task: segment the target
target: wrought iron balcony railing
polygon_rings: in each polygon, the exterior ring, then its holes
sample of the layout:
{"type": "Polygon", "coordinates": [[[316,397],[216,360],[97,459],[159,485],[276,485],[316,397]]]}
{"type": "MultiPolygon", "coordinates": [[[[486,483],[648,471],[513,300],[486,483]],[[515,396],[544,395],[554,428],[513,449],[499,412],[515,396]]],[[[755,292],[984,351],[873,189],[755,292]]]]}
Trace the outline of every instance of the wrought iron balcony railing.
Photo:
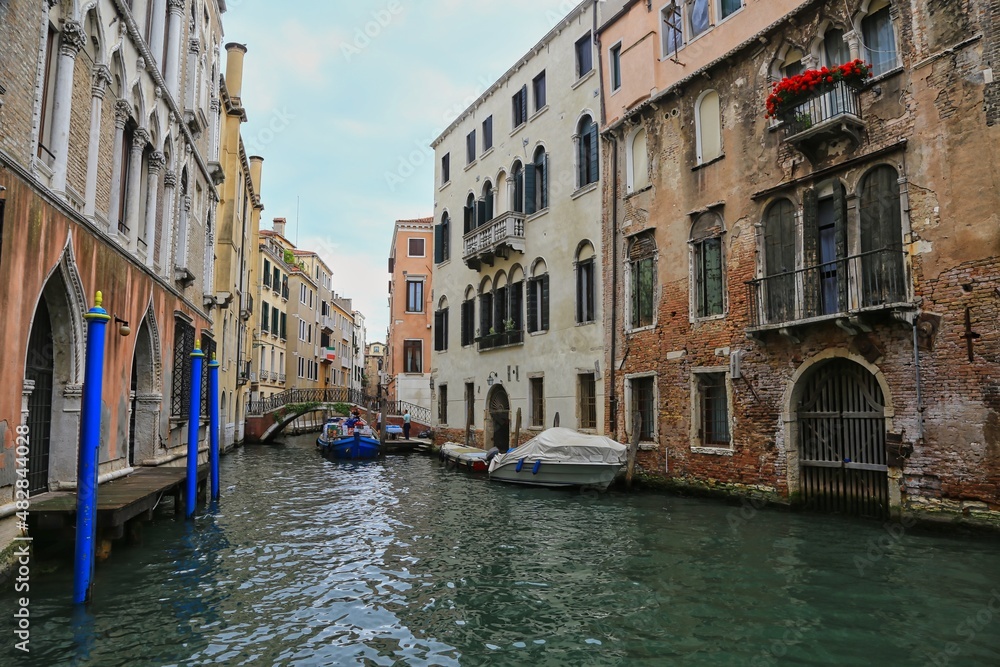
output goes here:
{"type": "Polygon", "coordinates": [[[889,309],[912,305],[908,293],[903,249],[889,248],[864,253],[813,266],[756,279],[746,283],[748,291],[749,327],[750,331],[771,329],[863,312],[889,309]]]}
{"type": "Polygon", "coordinates": [[[470,268],[478,269],[483,262],[492,266],[496,256],[507,258],[511,250],[525,252],[525,214],[517,212],[507,212],[498,215],[492,220],[465,234],[463,238],[463,259],[470,268]]]}
{"type": "Polygon", "coordinates": [[[513,330],[490,334],[477,338],[478,351],[482,351],[503,347],[523,344],[524,338],[524,334],[523,330],[513,330]]]}
{"type": "Polygon", "coordinates": [[[855,84],[843,80],[817,87],[809,98],[779,114],[780,126],[785,140],[794,145],[812,160],[814,149],[821,143],[839,138],[846,137],[854,141],[855,145],[860,144],[864,125],[861,108],[859,87],[855,84]]]}

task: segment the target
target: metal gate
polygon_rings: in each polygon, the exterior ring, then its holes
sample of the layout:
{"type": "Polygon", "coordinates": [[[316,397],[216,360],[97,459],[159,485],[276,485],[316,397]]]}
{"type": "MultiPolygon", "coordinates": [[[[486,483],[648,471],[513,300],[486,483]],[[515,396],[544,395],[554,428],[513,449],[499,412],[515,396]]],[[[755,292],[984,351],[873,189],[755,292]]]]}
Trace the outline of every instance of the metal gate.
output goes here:
{"type": "Polygon", "coordinates": [[[821,511],[881,518],[887,517],[889,512],[885,436],[884,398],[875,376],[853,361],[837,359],[820,366],[806,379],[797,410],[799,433],[801,485],[802,500],[807,506],[821,511]]]}
{"type": "Polygon", "coordinates": [[[50,316],[44,297],[39,302],[31,328],[26,363],[26,378],[35,382],[28,401],[29,452],[28,471],[29,494],[48,492],[49,463],[54,365],[54,347],[50,316]]]}
{"type": "Polygon", "coordinates": [[[508,396],[502,387],[496,387],[489,398],[489,408],[493,426],[493,446],[501,452],[506,452],[510,446],[510,408],[508,396]]]}

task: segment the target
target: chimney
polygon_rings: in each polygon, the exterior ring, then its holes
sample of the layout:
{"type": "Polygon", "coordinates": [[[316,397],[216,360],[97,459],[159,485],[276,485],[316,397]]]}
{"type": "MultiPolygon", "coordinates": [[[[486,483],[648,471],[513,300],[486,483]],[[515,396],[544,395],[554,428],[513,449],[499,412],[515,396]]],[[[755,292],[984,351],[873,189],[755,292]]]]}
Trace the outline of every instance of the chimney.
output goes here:
{"type": "Polygon", "coordinates": [[[261,196],[261,181],[263,157],[254,155],[249,157],[250,169],[250,178],[254,193],[259,197],[261,196]]]}
{"type": "Polygon", "coordinates": [[[241,96],[243,73],[244,57],[247,51],[247,46],[233,42],[225,45],[227,52],[226,79],[226,86],[234,105],[238,107],[241,106],[241,96]]]}
{"type": "Polygon", "coordinates": [[[274,232],[284,237],[285,236],[286,218],[274,218],[273,223],[273,228],[274,232]]]}

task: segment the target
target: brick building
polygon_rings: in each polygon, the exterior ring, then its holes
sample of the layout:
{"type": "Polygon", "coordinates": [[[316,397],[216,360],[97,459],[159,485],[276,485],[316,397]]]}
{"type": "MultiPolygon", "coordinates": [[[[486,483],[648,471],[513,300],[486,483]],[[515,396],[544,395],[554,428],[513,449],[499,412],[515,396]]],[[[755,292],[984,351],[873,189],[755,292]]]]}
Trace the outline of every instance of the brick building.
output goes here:
{"type": "Polygon", "coordinates": [[[930,1],[922,12],[895,0],[849,0],[846,4],[808,0],[696,0],[666,3],[631,2],[599,31],[603,79],[604,253],[608,407],[613,433],[627,439],[639,414],[641,466],[675,484],[738,493],[761,493],[774,499],[862,515],[917,513],[996,522],[1000,505],[1000,332],[996,323],[1000,301],[997,174],[1000,145],[995,67],[1000,6],[987,0],[930,1]],[[765,118],[765,101],[776,81],[826,67],[823,83],[782,102],[776,118],[765,118]],[[833,76],[829,70],[858,58],[872,66],[872,77],[833,76]]]}

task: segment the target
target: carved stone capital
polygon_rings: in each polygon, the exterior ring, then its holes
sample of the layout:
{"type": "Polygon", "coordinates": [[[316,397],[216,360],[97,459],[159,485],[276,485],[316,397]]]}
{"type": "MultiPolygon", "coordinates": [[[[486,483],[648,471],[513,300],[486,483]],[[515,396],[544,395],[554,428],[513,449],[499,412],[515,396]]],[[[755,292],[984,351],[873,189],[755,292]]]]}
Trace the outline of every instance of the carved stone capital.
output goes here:
{"type": "Polygon", "coordinates": [[[62,36],[60,46],[60,54],[75,58],[78,53],[86,45],[86,35],[80,21],[68,20],[63,24],[62,31],[62,36]]]}
{"type": "Polygon", "coordinates": [[[192,198],[189,194],[183,197],[183,207],[185,211],[189,213],[192,207],[192,198]]]}
{"type": "Polygon", "coordinates": [[[140,151],[144,150],[146,146],[151,142],[151,134],[144,128],[139,127],[134,131],[132,149],[140,151]]]}
{"type": "Polygon", "coordinates": [[[186,0],[167,0],[168,14],[174,14],[179,16],[183,16],[185,8],[186,0]]]}
{"type": "Polygon", "coordinates": [[[165,164],[165,155],[160,151],[154,151],[149,155],[147,166],[149,174],[158,174],[165,164]]]}
{"type": "Polygon", "coordinates": [[[199,54],[201,49],[200,39],[194,38],[190,38],[189,43],[188,52],[194,54],[199,54]]]}
{"type": "Polygon", "coordinates": [[[109,67],[102,64],[94,65],[92,72],[92,96],[103,99],[108,85],[112,80],[111,72],[109,67]]]}
{"type": "Polygon", "coordinates": [[[164,184],[165,188],[172,188],[176,187],[177,181],[177,175],[175,171],[166,171],[164,175],[164,184]]]}
{"type": "Polygon", "coordinates": [[[131,115],[131,106],[126,100],[120,99],[115,102],[115,124],[118,129],[123,129],[131,115]]]}

